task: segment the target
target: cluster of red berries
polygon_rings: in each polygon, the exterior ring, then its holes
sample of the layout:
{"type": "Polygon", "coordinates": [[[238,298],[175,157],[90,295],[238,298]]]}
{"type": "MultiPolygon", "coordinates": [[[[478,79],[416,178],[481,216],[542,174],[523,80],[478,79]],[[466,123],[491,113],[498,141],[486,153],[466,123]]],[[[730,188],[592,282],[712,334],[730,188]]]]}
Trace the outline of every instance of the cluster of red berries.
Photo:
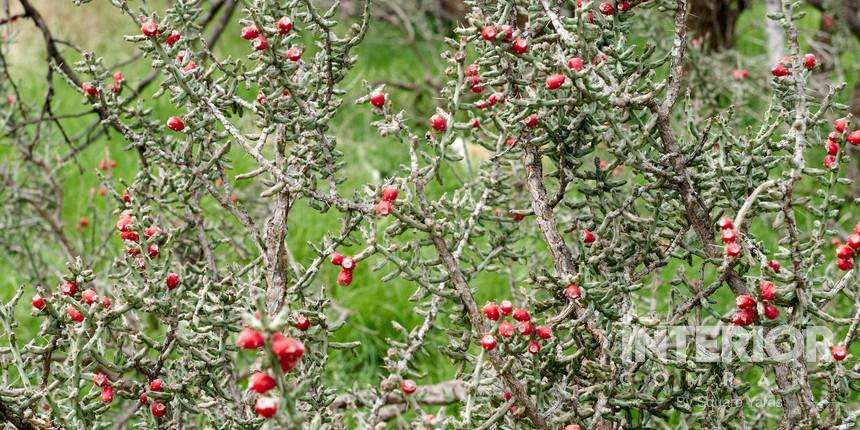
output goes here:
{"type": "MultiPolygon", "coordinates": [[[[840,149],[839,142],[847,130],[848,122],[848,118],[841,118],[834,121],[834,130],[828,134],[825,146],[827,153],[823,161],[824,166],[830,169],[837,168],[837,155],[840,149]]],[[[860,130],[855,130],[848,133],[845,140],[850,144],[856,146],[860,146],[860,130]]]]}
{"type": "MultiPolygon", "coordinates": [[[[503,338],[511,338],[517,332],[524,337],[528,339],[527,350],[532,354],[536,354],[541,350],[541,345],[538,339],[543,340],[549,340],[552,336],[552,331],[550,327],[546,326],[539,326],[535,327],[531,321],[531,317],[527,310],[520,308],[515,309],[512,303],[508,300],[504,300],[499,305],[494,302],[489,302],[484,305],[482,309],[483,315],[488,319],[498,323],[496,328],[497,334],[503,338]],[[513,323],[505,320],[503,316],[511,316],[517,323],[517,327],[513,323]]],[[[482,348],[487,351],[492,350],[497,346],[497,337],[490,333],[486,333],[480,340],[482,348]]]]}
{"type": "MultiPolygon", "coordinates": [[[[166,405],[160,402],[155,401],[150,404],[149,398],[146,392],[142,392],[139,397],[139,403],[143,405],[149,405],[150,413],[157,418],[163,417],[166,413],[167,409],[166,405]]],[[[159,392],[163,391],[164,385],[163,381],[157,378],[149,381],[148,387],[150,392],[159,392]]]]}
{"type": "MultiPolygon", "coordinates": [[[[262,34],[257,27],[253,25],[242,27],[240,34],[243,39],[250,41],[253,48],[258,51],[263,51],[269,47],[269,42],[266,36],[262,34]]],[[[289,34],[292,30],[294,25],[292,20],[287,17],[283,17],[276,22],[278,34],[283,36],[289,34]]],[[[288,50],[287,56],[292,61],[298,61],[301,56],[301,48],[293,47],[288,50]],[[291,52],[296,48],[297,52],[291,52]]]]}
{"type": "MultiPolygon", "coordinates": [[[[786,65],[791,63],[791,57],[783,57],[771,70],[771,74],[775,77],[779,78],[784,77],[790,75],[790,71],[786,65]]],[[[814,54],[809,53],[804,55],[803,61],[803,65],[807,70],[811,70],[815,68],[817,60],[814,54]]]]}
{"type": "Polygon", "coordinates": [[[725,245],[724,251],[727,256],[734,257],[740,255],[742,248],[736,241],[737,237],[734,227],[733,220],[729,218],[724,218],[719,221],[719,226],[721,229],[721,238],[725,245]]]}
{"type": "Polygon", "coordinates": [[[838,243],[836,251],[837,261],[837,266],[840,270],[847,271],[854,268],[854,259],[860,252],[860,222],[854,228],[852,233],[848,237],[845,244],[838,243]]]}
{"type": "MultiPolygon", "coordinates": [[[[732,317],[732,323],[739,326],[747,326],[753,323],[757,320],[758,316],[757,302],[753,297],[747,294],[741,294],[736,297],[735,303],[738,310],[732,317]]],[[[759,297],[763,305],[763,314],[768,319],[773,320],[779,317],[779,309],[771,303],[777,299],[776,287],[773,282],[766,280],[761,280],[759,284],[759,297]]],[[[774,271],[778,272],[780,268],[779,263],[774,260],[768,264],[774,271]]]]}
{"type": "MultiPolygon", "coordinates": [[[[88,307],[99,302],[105,310],[111,307],[112,302],[109,296],[102,296],[100,301],[96,290],[89,288],[81,292],[81,301],[88,307]]],[[[78,292],[78,285],[76,281],[72,280],[64,280],[59,287],[61,294],[74,298],[78,292]]],[[[83,322],[85,318],[75,305],[69,304],[66,308],[67,315],[71,321],[79,324],[83,322]]],[[[46,299],[38,294],[32,297],[31,302],[32,307],[38,311],[43,310],[46,306],[46,299]]]]}
{"type": "MultiPolygon", "coordinates": [[[[277,357],[282,371],[289,372],[297,365],[304,353],[304,345],[298,340],[275,332],[270,339],[272,353],[277,357]]],[[[236,345],[242,349],[255,350],[265,347],[266,341],[262,333],[250,327],[246,327],[238,335],[236,345]]],[[[256,372],[249,378],[249,389],[259,394],[265,394],[277,385],[277,381],[266,372],[256,372]]],[[[275,398],[266,396],[259,396],[255,403],[255,411],[260,417],[268,418],[274,415],[277,411],[279,400],[275,398]]]]}
{"type": "MultiPolygon", "coordinates": [[[[600,13],[606,16],[611,16],[615,14],[616,9],[612,2],[608,1],[603,1],[597,6],[600,13]]],[[[631,2],[625,0],[617,1],[618,11],[625,12],[632,8],[631,2]]],[[[594,15],[589,9],[586,16],[589,23],[594,25],[595,21],[594,15]]],[[[577,0],[577,7],[582,7],[586,0],[577,0]]]]}
{"type": "Polygon", "coordinates": [[[101,389],[100,399],[103,403],[108,404],[112,402],[114,394],[113,389],[108,376],[106,374],[99,372],[94,375],[93,380],[93,384],[101,389]]]}
{"type": "Polygon", "coordinates": [[[394,187],[384,187],[381,192],[381,200],[377,203],[375,207],[375,211],[378,216],[387,216],[392,212],[393,208],[393,202],[397,199],[398,193],[398,189],[394,187]]]}
{"type": "Polygon", "coordinates": [[[338,285],[343,286],[347,286],[352,283],[353,275],[353,271],[357,264],[357,263],[353,258],[344,256],[345,255],[335,252],[331,254],[330,260],[331,264],[341,267],[337,280],[338,285]]]}

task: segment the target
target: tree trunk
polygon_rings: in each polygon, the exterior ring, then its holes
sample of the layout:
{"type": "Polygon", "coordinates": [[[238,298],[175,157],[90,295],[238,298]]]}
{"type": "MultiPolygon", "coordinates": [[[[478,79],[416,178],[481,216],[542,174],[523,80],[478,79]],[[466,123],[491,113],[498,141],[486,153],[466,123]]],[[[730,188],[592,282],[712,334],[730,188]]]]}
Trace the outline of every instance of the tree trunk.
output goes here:
{"type": "Polygon", "coordinates": [[[727,49],[734,46],[734,31],[737,19],[746,6],[746,0],[690,0],[690,14],[688,20],[688,27],[693,36],[701,41],[702,49],[713,52],[727,49]]]}

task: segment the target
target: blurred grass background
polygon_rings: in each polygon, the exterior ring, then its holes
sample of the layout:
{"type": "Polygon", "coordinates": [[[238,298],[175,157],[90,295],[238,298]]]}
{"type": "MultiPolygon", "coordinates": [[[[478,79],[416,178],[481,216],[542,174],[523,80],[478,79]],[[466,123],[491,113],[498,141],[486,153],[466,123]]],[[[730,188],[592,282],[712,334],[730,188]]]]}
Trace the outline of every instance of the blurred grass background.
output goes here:
{"type": "MultiPolygon", "coordinates": [[[[374,118],[366,105],[357,106],[351,101],[364,94],[363,80],[380,81],[423,82],[427,76],[438,74],[441,40],[418,40],[410,44],[402,30],[383,22],[374,22],[365,42],[357,50],[358,63],[340,87],[350,91],[342,110],[334,120],[332,129],[347,160],[345,176],[350,178],[342,190],[347,191],[392,175],[407,158],[407,153],[392,141],[381,138],[370,123],[374,118]]],[[[349,321],[336,335],[336,341],[361,341],[361,347],[349,352],[336,351],[328,362],[332,382],[346,386],[377,383],[382,372],[380,366],[387,347],[386,338],[400,338],[390,321],[395,321],[408,328],[420,322],[420,317],[410,312],[411,306],[407,299],[414,289],[410,284],[395,280],[384,285],[379,282],[380,273],[372,273],[364,266],[357,271],[352,287],[332,289],[334,299],[352,312],[349,321]]],[[[79,7],[66,0],[33,0],[59,38],[105,58],[105,65],[120,62],[135,54],[133,44],[123,41],[120,35],[138,33],[130,21],[106,1],[98,1],[79,7]]],[[[63,209],[64,220],[72,232],[80,217],[88,217],[96,225],[92,212],[110,213],[114,206],[106,199],[92,196],[99,183],[97,168],[99,160],[108,157],[117,161],[116,177],[130,181],[136,172],[136,154],[122,150],[123,143],[112,134],[110,139],[103,139],[91,145],[77,157],[82,171],[71,167],[63,172],[62,183],[67,195],[63,209]]],[[[45,90],[45,55],[41,36],[30,21],[23,19],[8,27],[9,67],[13,78],[29,101],[41,100],[45,90]]],[[[738,24],[737,54],[741,65],[750,69],[754,79],[765,81],[769,67],[762,61],[766,51],[763,30],[764,8],[758,3],[744,13],[738,24]]],[[[291,222],[288,237],[290,249],[299,261],[307,261],[314,256],[305,243],[319,241],[326,233],[339,227],[335,214],[318,215],[316,211],[300,205],[294,209],[293,220],[310,219],[314,222],[291,222]]],[[[454,371],[449,362],[433,348],[418,359],[417,368],[427,373],[423,383],[449,379],[454,371]]],[[[417,97],[413,92],[390,89],[394,105],[401,106],[415,118],[426,118],[435,102],[428,97],[417,97]]],[[[239,37],[238,12],[215,50],[221,56],[244,57],[248,51],[248,43],[239,37]]],[[[78,92],[57,78],[54,111],[65,113],[83,111],[88,107],[78,92]]],[[[508,288],[503,277],[488,273],[475,284],[478,302],[506,297],[508,288]]],[[[27,281],[0,255],[0,299],[8,300],[16,286],[27,281]]],[[[24,300],[17,309],[19,338],[27,339],[37,332],[28,301],[24,300]]],[[[149,97],[158,86],[153,84],[142,99],[162,121],[176,113],[166,97],[153,100],[149,97]]],[[[144,59],[122,68],[127,81],[133,85],[149,71],[148,61],[144,59]]],[[[818,28],[820,15],[810,8],[807,15],[799,24],[806,38],[818,28]]],[[[91,125],[92,117],[63,122],[70,134],[77,134],[91,125]]],[[[774,243],[778,240],[765,225],[756,225],[757,232],[763,240],[774,243]]],[[[234,171],[245,171],[250,164],[239,155],[234,157],[234,171]]],[[[50,279],[57,279],[64,267],[62,255],[56,253],[56,271],[50,279]]],[[[842,62],[856,64],[857,51],[842,52],[842,62]]],[[[731,304],[730,291],[722,289],[716,300],[731,304]]],[[[856,67],[845,78],[850,89],[857,75],[856,67]]],[[[327,266],[321,276],[334,279],[336,270],[327,266]]],[[[66,48],[67,59],[75,60],[80,57],[66,48]]],[[[243,197],[242,183],[237,183],[239,198],[243,197]]],[[[668,295],[667,285],[659,294],[668,295]]],[[[0,146],[0,158],[7,148],[0,146]]],[[[847,90],[839,98],[847,100],[847,90]]],[[[434,340],[446,345],[447,339],[434,340]]],[[[152,6],[160,10],[159,1],[152,6]]],[[[254,99],[249,91],[247,99],[254,99]]]]}

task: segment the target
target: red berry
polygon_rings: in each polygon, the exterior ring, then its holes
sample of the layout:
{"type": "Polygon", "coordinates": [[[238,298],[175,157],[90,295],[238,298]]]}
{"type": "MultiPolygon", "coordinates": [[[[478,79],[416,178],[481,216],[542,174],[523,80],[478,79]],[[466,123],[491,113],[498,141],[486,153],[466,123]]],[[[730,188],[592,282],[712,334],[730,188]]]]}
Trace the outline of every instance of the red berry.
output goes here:
{"type": "Polygon", "coordinates": [[[69,280],[60,285],[60,289],[61,293],[68,296],[74,296],[77,292],[77,283],[73,281],[69,280]]]}
{"type": "Polygon", "coordinates": [[[833,124],[835,131],[839,133],[843,133],[846,129],[848,125],[848,119],[846,118],[841,118],[834,120],[833,124]]]}
{"type": "Polygon", "coordinates": [[[854,250],[848,245],[843,245],[838,248],[836,252],[836,256],[841,259],[850,259],[854,257],[854,250]]]}
{"type": "Polygon", "coordinates": [[[337,252],[333,252],[330,257],[330,261],[332,265],[340,266],[344,260],[344,258],[345,258],[343,254],[337,252]]]}
{"type": "Polygon", "coordinates": [[[831,354],[834,360],[839,361],[843,361],[847,356],[847,350],[845,346],[841,346],[837,345],[838,346],[831,346],[831,354]]]}
{"type": "Polygon", "coordinates": [[[721,234],[721,238],[724,243],[732,243],[736,241],[736,234],[734,229],[728,228],[730,229],[724,229],[721,234]]]}
{"type": "Polygon", "coordinates": [[[775,77],[782,77],[786,76],[790,74],[790,71],[782,64],[778,64],[771,69],[771,74],[775,77]]]}
{"type": "Polygon", "coordinates": [[[278,20],[276,24],[280,33],[278,34],[285,35],[292,31],[294,25],[292,21],[289,17],[283,17],[278,20]]]}
{"type": "Polygon", "coordinates": [[[150,258],[154,258],[158,257],[159,253],[159,246],[156,244],[149,244],[147,248],[147,253],[150,258]]]}
{"type": "Polygon", "coordinates": [[[381,216],[383,217],[388,215],[392,213],[393,208],[392,201],[382,200],[376,204],[375,208],[375,212],[377,216],[381,216]]]}
{"type": "Polygon", "coordinates": [[[566,77],[561,74],[554,74],[547,77],[545,85],[547,89],[552,90],[558,89],[565,83],[566,77]]]}
{"type": "Polygon", "coordinates": [[[482,311],[485,317],[491,320],[495,321],[500,318],[500,311],[498,305],[494,302],[488,302],[483,306],[482,311]]]}
{"type": "Polygon", "coordinates": [[[112,402],[113,398],[113,389],[112,387],[108,385],[109,386],[102,387],[100,398],[103,403],[108,404],[112,402]]]}
{"type": "Polygon", "coordinates": [[[509,25],[505,24],[500,27],[500,34],[502,35],[502,39],[506,42],[512,41],[511,40],[513,36],[513,27],[509,25]]]}
{"type": "Polygon", "coordinates": [[[487,102],[489,106],[493,106],[498,103],[500,102],[504,102],[505,98],[505,94],[501,92],[497,92],[492,94],[488,97],[487,102]]]}
{"type": "Polygon", "coordinates": [[[139,238],[139,236],[137,232],[133,231],[124,231],[120,233],[120,235],[121,239],[125,241],[138,242],[139,238]]]}
{"type": "Polygon", "coordinates": [[[178,132],[182,131],[185,127],[184,121],[179,116],[173,116],[168,119],[167,123],[167,127],[171,130],[178,132]]]}
{"type": "MultiPolygon", "coordinates": [[[[264,36],[260,35],[262,36],[257,37],[253,40],[251,44],[253,48],[257,51],[263,51],[269,47],[268,39],[264,36]]],[[[290,56],[290,52],[292,49],[287,52],[288,58],[293,59],[290,56]]],[[[293,60],[294,62],[298,60],[293,60]]],[[[300,58],[300,52],[299,55],[300,58]]]]}
{"type": "Polygon", "coordinates": [[[256,38],[260,35],[259,31],[255,26],[251,25],[242,28],[240,33],[242,38],[246,40],[251,40],[256,38]]]}
{"type": "Polygon", "coordinates": [[[564,291],[565,296],[570,299],[573,300],[580,298],[581,294],[581,290],[579,286],[575,283],[567,286],[564,291]]]}
{"type": "Polygon", "coordinates": [[[581,233],[582,241],[586,244],[590,244],[594,242],[595,241],[595,237],[593,233],[589,230],[587,229],[583,229],[581,233]]]}
{"type": "Polygon", "coordinates": [[[779,312],[778,308],[770,304],[765,304],[764,307],[764,314],[767,319],[773,320],[779,317],[779,312]]]}
{"type": "Polygon", "coordinates": [[[306,316],[302,315],[298,315],[296,319],[296,321],[294,325],[298,330],[305,331],[310,327],[310,321],[306,316]]]}
{"type": "Polygon", "coordinates": [[[163,388],[163,381],[157,378],[152,380],[149,383],[149,389],[152,391],[160,392],[163,388]]]}
{"type": "Polygon", "coordinates": [[[300,359],[303,355],[305,350],[303,344],[299,341],[290,337],[283,336],[279,335],[273,336],[272,351],[278,358],[282,358],[294,360],[300,359]]]}
{"type": "Polygon", "coordinates": [[[150,410],[153,416],[158,417],[163,417],[166,413],[166,407],[165,405],[161,403],[156,401],[157,402],[153,402],[150,406],[150,410]]]}
{"type": "Polygon", "coordinates": [[[569,424],[565,426],[564,430],[581,430],[581,428],[579,425],[575,424],[569,424]]]}
{"type": "Polygon", "coordinates": [[[776,296],[776,289],[775,285],[771,282],[766,280],[761,280],[759,286],[759,292],[760,296],[763,301],[768,301],[775,300],[776,296]]]}
{"type": "Polygon", "coordinates": [[[139,397],[139,403],[144,404],[148,404],[149,402],[148,395],[147,397],[146,393],[141,393],[139,397]]]}
{"type": "Polygon", "coordinates": [[[253,391],[258,393],[263,394],[267,392],[276,386],[276,382],[274,378],[267,374],[262,372],[256,372],[250,377],[249,382],[249,389],[253,391]]]}
{"type": "Polygon", "coordinates": [[[474,63],[473,64],[469,64],[465,69],[464,74],[465,72],[465,76],[472,77],[478,76],[479,70],[479,65],[474,63]]]}
{"type": "Polygon", "coordinates": [[[180,276],[176,273],[172,272],[167,275],[167,276],[165,280],[165,284],[168,290],[172,290],[176,288],[180,283],[181,281],[180,276]]]}
{"type": "Polygon", "coordinates": [[[584,65],[584,62],[582,58],[578,57],[572,57],[574,58],[569,59],[567,65],[569,69],[574,71],[579,72],[583,69],[584,65]]]}
{"type": "Polygon", "coordinates": [[[507,391],[503,393],[503,397],[505,401],[509,401],[512,397],[512,393],[508,391],[507,391]]]}
{"type": "Polygon", "coordinates": [[[34,295],[31,301],[32,306],[36,309],[41,310],[45,308],[45,303],[46,305],[44,298],[38,295],[34,295]]]}
{"type": "Polygon", "coordinates": [[[856,146],[860,146],[860,130],[854,130],[849,133],[847,137],[847,141],[852,145],[856,146]]]}
{"type": "Polygon", "coordinates": [[[168,35],[169,36],[165,39],[165,43],[171,47],[182,38],[182,34],[175,30],[168,35]]]}
{"type": "Polygon", "coordinates": [[[781,264],[776,260],[770,260],[768,264],[768,265],[774,272],[779,273],[781,269],[781,264]]]}
{"type": "Polygon", "coordinates": [[[618,2],[618,8],[620,12],[625,12],[631,9],[632,6],[630,2],[622,0],[618,2]]]}
{"type": "Polygon", "coordinates": [[[159,32],[158,26],[156,22],[150,19],[145,22],[141,25],[141,31],[144,36],[151,37],[156,36],[159,32]]]}
{"type": "Polygon", "coordinates": [[[89,97],[93,97],[97,95],[99,91],[98,88],[97,88],[92,85],[88,83],[81,83],[81,88],[85,94],[89,97]]]}
{"type": "Polygon", "coordinates": [[[352,272],[345,269],[341,269],[340,273],[337,274],[337,284],[344,287],[352,283],[352,272]]]}
{"type": "Polygon", "coordinates": [[[734,257],[740,255],[741,251],[741,246],[736,243],[729,243],[725,248],[725,252],[727,256],[734,257]]]}
{"type": "Polygon", "coordinates": [[[80,323],[84,321],[84,315],[73,306],[72,304],[68,305],[66,310],[68,315],[71,320],[77,323],[80,323]]]}
{"type": "Polygon", "coordinates": [[[302,47],[294,46],[289,48],[286,54],[287,58],[291,61],[296,62],[300,60],[303,53],[302,47]]]}
{"type": "Polygon", "coordinates": [[[838,164],[836,156],[829,154],[824,157],[823,164],[826,168],[832,169],[836,168],[838,164]]]}
{"type": "Polygon", "coordinates": [[[470,124],[472,128],[478,128],[480,125],[480,119],[478,118],[473,118],[470,120],[470,124]]]}
{"type": "Polygon", "coordinates": [[[736,297],[736,306],[740,309],[753,309],[756,307],[756,303],[755,299],[751,296],[746,294],[741,294],[736,297]]]}
{"type": "Polygon", "coordinates": [[[386,99],[386,95],[384,93],[377,91],[374,92],[370,94],[370,102],[373,106],[378,107],[382,107],[385,103],[386,99]]]}
{"type": "Polygon", "coordinates": [[[534,326],[531,321],[523,321],[518,324],[518,329],[519,333],[523,336],[529,336],[533,333],[534,329],[534,326]]]}
{"type": "Polygon", "coordinates": [[[535,330],[536,335],[540,338],[544,340],[550,339],[552,336],[552,331],[550,327],[544,326],[538,326],[535,330]]]}
{"type": "Polygon", "coordinates": [[[192,71],[196,69],[197,65],[193,60],[192,60],[184,66],[181,70],[184,74],[190,73],[192,71]]]}
{"type": "Polygon", "coordinates": [[[741,309],[734,314],[732,318],[732,323],[739,326],[747,326],[751,324],[755,321],[756,315],[756,311],[753,309],[741,309]]]}
{"type": "Polygon", "coordinates": [[[840,270],[847,271],[853,269],[854,265],[853,261],[852,260],[844,259],[838,259],[837,262],[837,266],[840,270]]]}
{"type": "Polygon", "coordinates": [[[160,231],[159,227],[155,225],[150,225],[152,226],[148,227],[144,230],[144,234],[147,240],[148,239],[152,239],[152,237],[156,236],[160,231]]]}
{"type": "Polygon", "coordinates": [[[96,291],[91,288],[88,288],[82,292],[82,299],[86,304],[90,305],[96,302],[98,298],[96,291]]]}
{"type": "Polygon", "coordinates": [[[735,228],[734,227],[733,220],[730,218],[722,218],[718,223],[719,226],[722,230],[735,228]]]}
{"type": "Polygon", "coordinates": [[[102,306],[105,308],[110,308],[111,304],[111,300],[110,297],[106,296],[103,296],[101,300],[102,306]]]}
{"type": "Polygon", "coordinates": [[[495,27],[491,25],[487,25],[482,28],[481,35],[482,38],[487,41],[491,41],[495,39],[497,35],[497,31],[495,27]]]}
{"type": "Polygon", "coordinates": [[[430,124],[433,129],[439,132],[446,132],[448,119],[446,115],[438,113],[431,116],[430,120],[430,124]]]}
{"type": "Polygon", "coordinates": [[[532,341],[529,341],[527,349],[528,349],[528,352],[534,355],[536,354],[540,351],[541,347],[540,343],[535,340],[530,340],[532,341]]]}
{"type": "Polygon", "coordinates": [[[353,258],[349,257],[345,257],[341,263],[342,268],[345,270],[352,271],[356,266],[356,262],[353,258]]]}
{"type": "Polygon", "coordinates": [[[404,379],[401,383],[401,389],[404,394],[409,395],[414,394],[417,389],[417,383],[414,381],[410,379],[404,379]]]}
{"type": "Polygon", "coordinates": [[[505,315],[511,315],[513,311],[513,303],[508,300],[503,300],[500,304],[499,308],[502,314],[505,315]]]}
{"type": "Polygon", "coordinates": [[[748,78],[749,76],[749,71],[746,69],[734,69],[732,75],[734,80],[741,81],[748,78]]]}
{"type": "Polygon", "coordinates": [[[497,342],[494,336],[490,334],[487,334],[482,337],[480,342],[483,349],[487,351],[491,350],[495,348],[497,344],[497,342]]]}
{"type": "Polygon", "coordinates": [[[812,70],[815,67],[816,63],[816,58],[814,54],[810,53],[806,54],[805,54],[803,62],[804,67],[808,70],[812,70]]]}
{"type": "Polygon", "coordinates": [[[530,114],[524,121],[524,123],[527,127],[532,128],[538,125],[539,121],[539,117],[535,114],[530,114]]]}
{"type": "Polygon", "coordinates": [[[499,324],[498,328],[498,332],[500,336],[507,337],[512,337],[515,332],[515,328],[511,322],[504,321],[499,324]]]}
{"type": "Polygon", "coordinates": [[[513,317],[515,320],[523,322],[524,321],[528,321],[530,320],[530,316],[528,312],[524,309],[520,308],[518,308],[513,311],[513,317]]]}
{"type": "Polygon", "coordinates": [[[529,45],[528,40],[523,38],[516,38],[512,44],[511,49],[514,53],[519,55],[524,53],[528,51],[529,45]]]}
{"type": "Polygon", "coordinates": [[[258,397],[255,403],[255,412],[260,416],[264,418],[269,418],[273,416],[277,411],[278,405],[278,400],[270,397],[258,397]]]}
{"type": "Polygon", "coordinates": [[[245,349],[256,349],[260,348],[264,345],[265,341],[263,336],[260,332],[253,329],[249,327],[244,327],[238,336],[236,343],[238,347],[245,349]]]}
{"type": "Polygon", "coordinates": [[[847,239],[846,244],[855,250],[860,250],[860,233],[854,233],[850,235],[849,235],[847,239]]]}
{"type": "Polygon", "coordinates": [[[109,377],[105,374],[101,372],[99,372],[94,375],[93,380],[93,384],[99,387],[104,387],[109,385],[109,377]]]}
{"type": "Polygon", "coordinates": [[[599,11],[604,15],[613,15],[615,11],[615,9],[612,3],[607,1],[603,1],[599,6],[599,11]]]}
{"type": "Polygon", "coordinates": [[[826,146],[827,154],[830,155],[834,156],[838,154],[840,148],[838,143],[835,142],[831,140],[827,140],[826,146]]]}
{"type": "Polygon", "coordinates": [[[381,195],[382,199],[386,201],[390,201],[392,202],[396,200],[398,195],[398,189],[394,187],[384,187],[382,190],[381,195]]]}

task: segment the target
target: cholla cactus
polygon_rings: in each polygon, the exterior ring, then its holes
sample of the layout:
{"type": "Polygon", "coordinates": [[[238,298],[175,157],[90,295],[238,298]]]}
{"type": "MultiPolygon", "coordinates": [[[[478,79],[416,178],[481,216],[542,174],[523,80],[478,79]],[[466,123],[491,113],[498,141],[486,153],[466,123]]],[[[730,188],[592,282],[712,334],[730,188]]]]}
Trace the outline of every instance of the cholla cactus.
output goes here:
{"type": "Polygon", "coordinates": [[[446,65],[437,111],[425,121],[392,101],[384,86],[370,86],[355,102],[374,112],[381,143],[410,158],[399,171],[350,194],[343,189],[345,162],[330,126],[345,101],[344,81],[370,25],[371,0],[360,1],[358,20],[348,27],[337,23],[338,4],[326,9],[308,0],[242,2],[240,36],[249,42],[244,58],[220,58],[211,49],[224,29],[205,32],[223,6],[222,22],[229,22],[235,3],[180,1],[158,13],[137,2],[112,1],[141,31],[125,37],[151,64],[152,73],[133,88],[94,53],[68,64],[39,12],[26,0],[20,2],[46,38],[50,72],[77,89],[99,120],[85,136],[68,136],[51,110],[51,90],[41,113],[20,102],[7,107],[3,127],[10,151],[0,173],[4,181],[2,223],[19,227],[2,243],[11,260],[33,273],[0,314],[9,341],[0,351],[5,371],[0,389],[0,415],[17,428],[192,427],[211,428],[383,428],[390,421],[403,428],[660,428],[684,422],[691,426],[851,427],[857,415],[849,405],[857,372],[843,364],[860,320],[854,264],[860,245],[855,203],[840,196],[853,183],[839,173],[860,136],[835,100],[842,84],[815,91],[809,84],[817,59],[801,51],[796,28],[797,5],[783,0],[781,13],[770,17],[784,27],[788,56],[767,73],[767,95],[739,90],[751,73],[695,69],[711,60],[688,45],[686,0],[574,2],[503,0],[466,1],[469,12],[441,53],[446,65]],[[325,372],[332,350],[362,348],[359,342],[333,342],[333,332],[348,323],[330,304],[333,288],[352,288],[356,271],[379,271],[381,283],[400,278],[413,287],[411,311],[424,320],[390,343],[380,384],[342,389],[325,372]],[[743,327],[766,338],[780,330],[824,326],[839,332],[828,355],[810,363],[804,355],[781,360],[771,348],[757,361],[697,359],[695,350],[645,351],[641,361],[627,355],[637,336],[665,341],[667,326],[743,327]],[[140,160],[132,182],[113,180],[110,159],[100,167],[110,208],[93,207],[93,223],[110,226],[101,238],[77,242],[63,225],[61,209],[65,195],[55,173],[100,134],[117,132],[140,160]],[[315,257],[304,261],[290,254],[291,228],[314,220],[293,218],[297,204],[340,217],[341,227],[311,246],[315,257]],[[426,384],[413,364],[418,353],[438,348],[458,369],[450,381],[426,384]],[[13,309],[27,295],[41,326],[36,336],[20,339],[13,309]],[[151,81],[161,85],[153,97],[168,100],[174,111],[165,123],[136,97],[151,81]],[[478,304],[475,285],[489,279],[510,285],[509,294],[478,304]],[[761,112],[739,115],[720,98],[763,105],[761,112]],[[55,255],[34,255],[29,239],[55,243],[55,255]],[[237,198],[233,185],[249,181],[256,195],[237,198]],[[59,258],[69,262],[59,278],[52,275],[59,258]],[[104,244],[114,234],[123,241],[120,250],[104,244]],[[845,240],[832,255],[829,236],[845,240]]]}

